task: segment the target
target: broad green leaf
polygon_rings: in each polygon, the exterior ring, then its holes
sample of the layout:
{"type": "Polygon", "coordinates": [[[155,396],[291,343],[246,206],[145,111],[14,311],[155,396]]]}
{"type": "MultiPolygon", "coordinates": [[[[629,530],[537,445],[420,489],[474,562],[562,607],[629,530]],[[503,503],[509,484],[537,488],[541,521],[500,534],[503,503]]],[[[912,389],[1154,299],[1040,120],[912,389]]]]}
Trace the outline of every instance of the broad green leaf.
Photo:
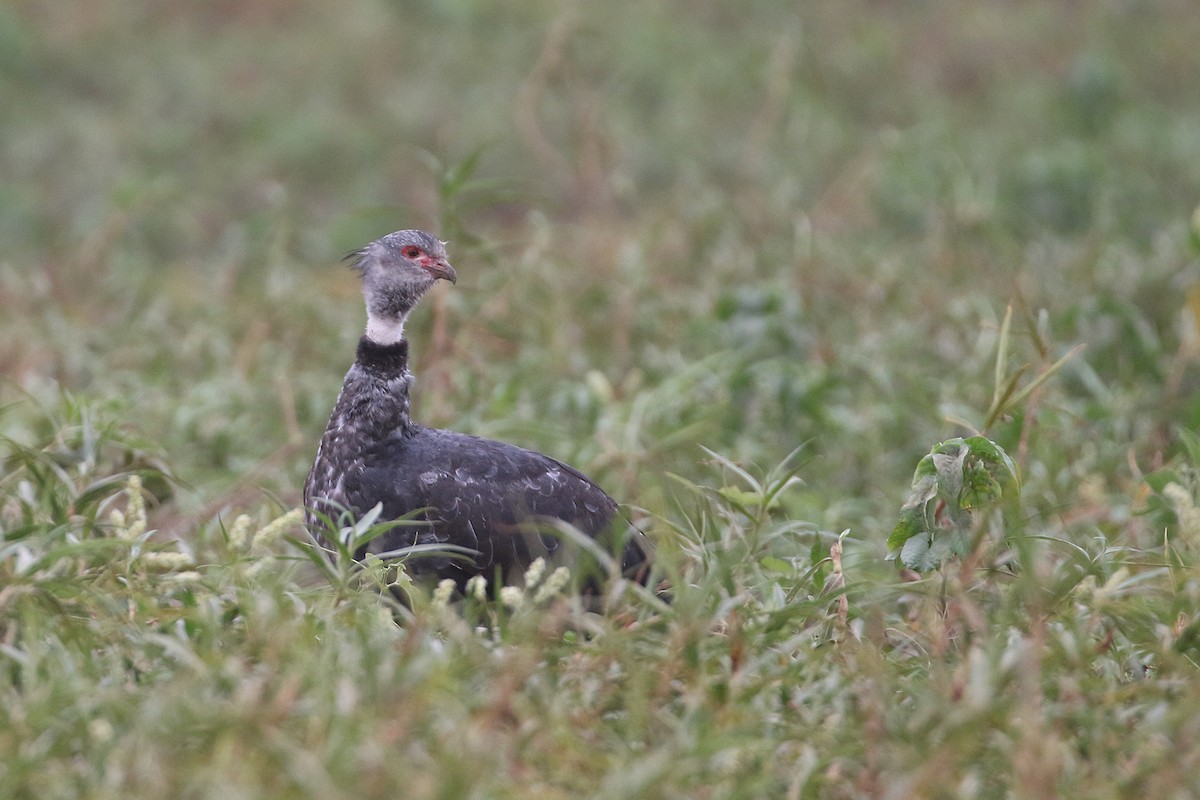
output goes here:
{"type": "Polygon", "coordinates": [[[916,488],[917,484],[924,478],[936,475],[936,468],[932,454],[928,454],[920,460],[914,473],[913,483],[913,487],[916,488]]]}
{"type": "Polygon", "coordinates": [[[1169,468],[1164,468],[1145,475],[1144,480],[1149,487],[1156,492],[1161,493],[1166,486],[1171,483],[1181,483],[1181,477],[1177,470],[1169,468]]]}
{"type": "Polygon", "coordinates": [[[887,543],[889,553],[893,554],[900,549],[912,538],[925,531],[924,505],[914,505],[901,508],[899,521],[889,536],[887,543]]]}
{"type": "Polygon", "coordinates": [[[910,538],[906,541],[900,551],[899,556],[902,563],[909,568],[920,572],[929,571],[937,565],[930,555],[931,538],[927,533],[910,538]]]}
{"type": "Polygon", "coordinates": [[[973,514],[996,504],[1002,498],[1007,485],[1019,486],[1015,464],[998,444],[981,435],[947,440],[934,445],[929,454],[921,459],[915,472],[909,497],[901,508],[898,521],[888,538],[889,559],[899,555],[902,563],[920,572],[935,568],[948,557],[964,555],[972,540],[973,514]]]}
{"type": "Polygon", "coordinates": [[[785,575],[791,575],[794,571],[791,564],[780,558],[773,556],[764,556],[760,561],[761,566],[768,571],[778,574],[785,575]]]}
{"type": "Polygon", "coordinates": [[[939,494],[947,498],[956,498],[961,491],[964,481],[964,462],[968,451],[965,446],[960,446],[948,452],[934,453],[933,459],[937,469],[937,479],[939,494]]]}
{"type": "Polygon", "coordinates": [[[990,465],[1002,466],[1008,475],[996,475],[997,480],[1011,480],[1019,484],[1019,472],[1015,464],[1004,449],[993,441],[982,436],[973,436],[964,440],[970,451],[990,465]]]}
{"type": "Polygon", "coordinates": [[[996,480],[988,469],[982,465],[977,464],[967,470],[963,487],[959,497],[959,505],[965,509],[975,509],[994,502],[1000,499],[1002,495],[1001,484],[996,480]]]}
{"type": "Polygon", "coordinates": [[[1200,467],[1200,437],[1194,432],[1186,428],[1178,427],[1176,430],[1176,434],[1180,442],[1186,451],[1189,462],[1192,466],[1200,467]]]}
{"type": "Polygon", "coordinates": [[[724,486],[717,491],[723,498],[743,508],[762,507],[764,499],[762,493],[753,491],[748,491],[730,486],[724,486]]]}
{"type": "MultiPolygon", "coordinates": [[[[931,473],[914,482],[913,488],[905,505],[925,504],[936,497],[938,493],[938,483],[936,473],[931,473]]],[[[932,458],[930,462],[932,465],[932,458]]]]}

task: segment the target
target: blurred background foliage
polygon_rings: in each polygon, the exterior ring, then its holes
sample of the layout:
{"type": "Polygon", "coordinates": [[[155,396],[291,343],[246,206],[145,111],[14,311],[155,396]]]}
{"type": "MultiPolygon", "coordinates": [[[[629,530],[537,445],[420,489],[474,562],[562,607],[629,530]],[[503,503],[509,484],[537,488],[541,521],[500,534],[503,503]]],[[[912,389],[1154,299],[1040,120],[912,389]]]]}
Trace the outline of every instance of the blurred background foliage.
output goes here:
{"type": "MultiPolygon", "coordinates": [[[[12,0],[0,8],[0,796],[45,797],[419,797],[1196,796],[1200,626],[1200,275],[1200,17],[1189,0],[793,3],[704,0],[491,3],[480,0],[217,0],[213,2],[12,0]],[[324,582],[285,540],[300,487],[364,322],[356,278],[338,258],[371,238],[401,227],[427,227],[449,240],[459,285],[437,289],[411,323],[420,420],[531,446],[579,465],[620,499],[649,510],[672,605],[627,594],[607,616],[517,590],[518,610],[467,601],[451,611],[419,596],[407,611],[377,591],[388,570],[333,563],[324,582]],[[978,535],[968,556],[918,580],[883,559],[915,466],[938,442],[982,432],[1013,457],[1023,491],[966,525],[978,535]],[[1019,394],[1082,345],[1051,378],[1019,394]]],[[[931,499],[921,518],[935,527],[947,514],[931,499]]]]}
{"type": "Polygon", "coordinates": [[[1045,365],[1079,342],[1088,346],[1023,417],[989,431],[1022,462],[1042,511],[1127,523],[1140,476],[1175,453],[1171,426],[1200,423],[1196,391],[1196,254],[1188,245],[1190,215],[1200,201],[1200,107],[1194,95],[1200,25],[1187,2],[830,4],[618,2],[217,2],[196,6],[116,0],[80,5],[29,0],[0,6],[0,361],[6,435],[34,442],[66,392],[109,407],[111,416],[160,448],[183,487],[161,511],[186,524],[272,496],[292,505],[363,322],[355,278],[337,264],[343,252],[396,227],[429,227],[449,239],[460,285],[439,294],[413,323],[421,419],[519,442],[579,463],[624,500],[661,510],[666,472],[694,478],[707,471],[700,445],[765,468],[809,441],[794,513],[882,544],[913,465],[934,441],[969,432],[946,416],[978,423],[989,397],[997,325],[1012,302],[1022,360],[1045,365]]]}

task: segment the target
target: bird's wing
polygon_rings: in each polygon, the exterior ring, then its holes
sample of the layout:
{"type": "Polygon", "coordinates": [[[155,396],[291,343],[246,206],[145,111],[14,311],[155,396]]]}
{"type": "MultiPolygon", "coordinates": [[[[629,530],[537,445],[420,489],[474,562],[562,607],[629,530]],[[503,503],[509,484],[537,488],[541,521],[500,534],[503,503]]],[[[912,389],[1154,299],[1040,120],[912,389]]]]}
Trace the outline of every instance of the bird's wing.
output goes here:
{"type": "MultiPolygon", "coordinates": [[[[422,428],[411,434],[391,436],[367,456],[362,473],[346,483],[352,505],[363,510],[383,502],[383,518],[393,519],[423,508],[434,540],[477,550],[475,571],[526,564],[539,555],[549,555],[557,549],[560,541],[539,520],[561,520],[595,538],[607,532],[617,512],[617,503],[581,472],[548,456],[508,444],[454,432],[422,428]]],[[[400,529],[377,540],[380,548],[391,549],[428,538],[416,538],[411,529],[400,529]]]]}

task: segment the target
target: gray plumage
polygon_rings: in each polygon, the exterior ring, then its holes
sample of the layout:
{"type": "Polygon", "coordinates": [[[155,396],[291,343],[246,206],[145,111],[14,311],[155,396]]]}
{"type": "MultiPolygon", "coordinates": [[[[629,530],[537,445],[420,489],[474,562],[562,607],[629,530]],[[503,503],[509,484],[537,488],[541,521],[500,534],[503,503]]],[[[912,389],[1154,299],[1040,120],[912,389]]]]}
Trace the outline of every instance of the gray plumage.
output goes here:
{"type": "Polygon", "coordinates": [[[644,580],[647,559],[636,532],[630,532],[611,497],[578,470],[547,456],[505,443],[419,425],[409,417],[409,397],[412,379],[408,366],[408,342],[403,336],[404,322],[423,294],[440,279],[457,282],[443,243],[426,232],[410,230],[390,234],[349,255],[361,272],[368,317],[367,332],[358,345],[355,362],[347,374],[303,491],[310,529],[322,537],[321,515],[336,521],[344,508],[357,516],[382,503],[381,522],[417,512],[421,525],[394,528],[370,543],[370,552],[389,552],[415,544],[452,544],[475,551],[473,562],[442,557],[410,561],[412,570],[455,580],[461,585],[474,574],[511,578],[538,556],[563,555],[562,539],[547,532],[546,521],[562,521],[610,545],[616,540],[624,541],[620,561],[626,573],[644,580]]]}

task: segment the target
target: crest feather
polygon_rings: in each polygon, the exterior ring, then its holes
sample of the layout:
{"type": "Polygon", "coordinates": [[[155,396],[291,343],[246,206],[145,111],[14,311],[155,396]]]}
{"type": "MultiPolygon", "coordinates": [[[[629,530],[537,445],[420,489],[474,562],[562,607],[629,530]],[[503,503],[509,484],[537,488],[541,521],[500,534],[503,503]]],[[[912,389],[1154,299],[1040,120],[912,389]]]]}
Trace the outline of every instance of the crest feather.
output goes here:
{"type": "Polygon", "coordinates": [[[364,261],[370,246],[366,246],[348,252],[342,259],[343,262],[350,262],[349,266],[360,271],[364,271],[365,267],[364,261]]]}

